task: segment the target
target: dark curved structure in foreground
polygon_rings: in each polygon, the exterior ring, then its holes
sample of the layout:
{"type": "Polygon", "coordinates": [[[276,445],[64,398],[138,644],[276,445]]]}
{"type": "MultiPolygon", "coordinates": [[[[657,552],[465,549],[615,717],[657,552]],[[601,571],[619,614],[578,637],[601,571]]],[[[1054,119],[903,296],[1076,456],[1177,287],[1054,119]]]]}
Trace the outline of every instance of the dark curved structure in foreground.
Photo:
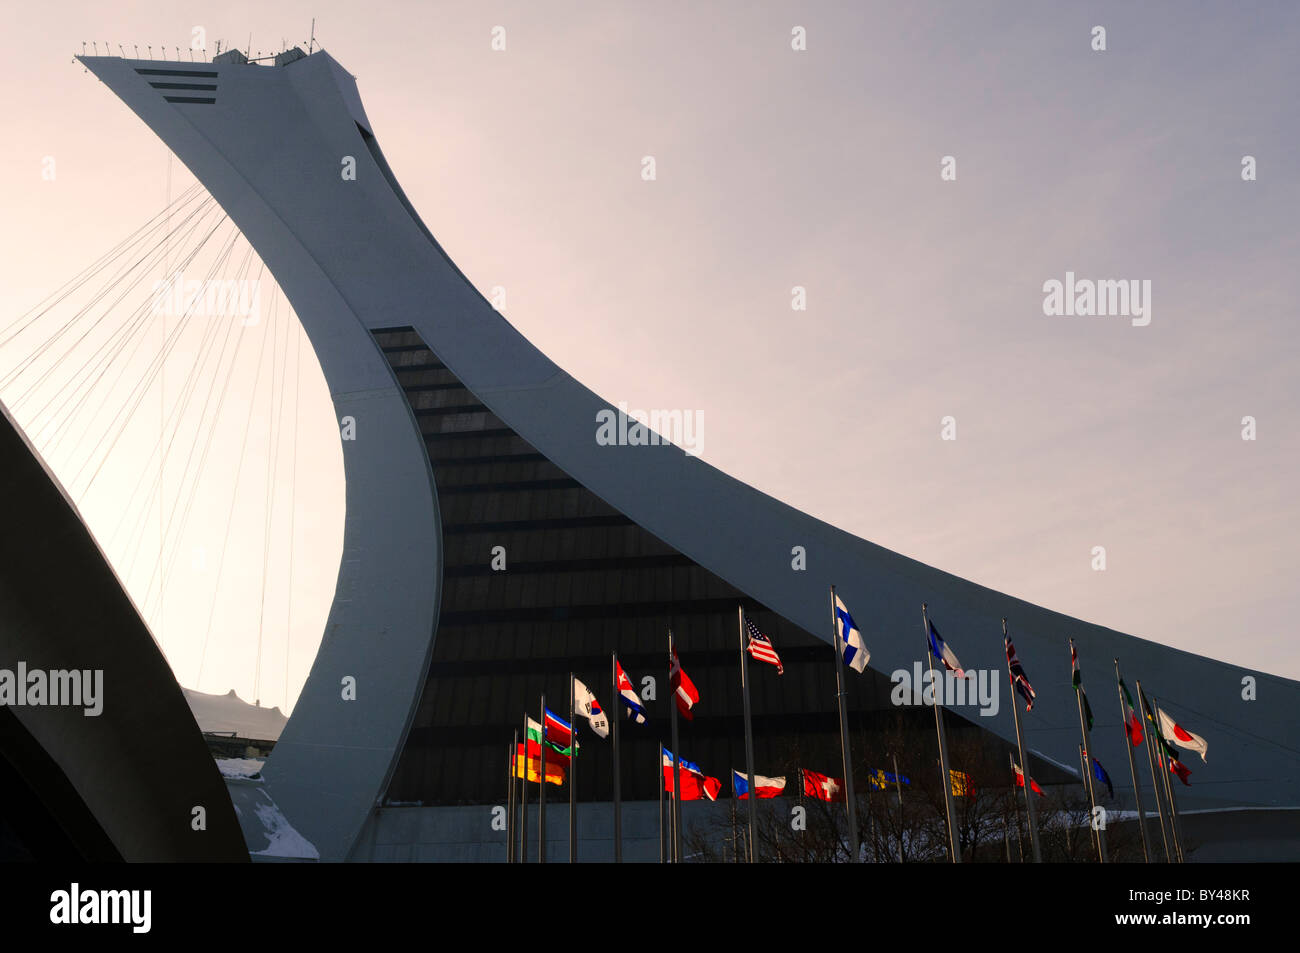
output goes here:
{"type": "Polygon", "coordinates": [[[248,854],[224,783],[170,669],[133,604],[67,495],[4,408],[0,405],[0,497],[7,502],[4,532],[0,533],[0,670],[102,672],[102,692],[88,717],[86,705],[0,705],[0,860],[179,861],[248,861],[248,854]],[[204,808],[206,830],[193,830],[195,807],[204,808]]]}

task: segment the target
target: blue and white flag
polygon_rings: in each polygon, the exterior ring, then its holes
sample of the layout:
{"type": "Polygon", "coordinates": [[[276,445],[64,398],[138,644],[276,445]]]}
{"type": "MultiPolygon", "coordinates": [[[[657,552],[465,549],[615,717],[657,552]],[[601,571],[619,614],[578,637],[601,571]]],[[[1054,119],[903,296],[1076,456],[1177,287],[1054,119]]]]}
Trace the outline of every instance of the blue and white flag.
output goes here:
{"type": "MultiPolygon", "coordinates": [[[[683,758],[678,758],[677,764],[682,772],[703,776],[703,772],[698,765],[683,758]]],[[[673,768],[673,754],[661,745],[662,763],[665,768],[673,768]]]]}
{"type": "Polygon", "coordinates": [[[861,635],[846,607],[839,597],[835,595],[835,626],[839,641],[844,663],[860,674],[865,670],[870,656],[861,635]]]}
{"type": "Polygon", "coordinates": [[[937,631],[932,621],[929,621],[929,636],[931,652],[947,670],[954,672],[958,678],[966,677],[966,674],[952,649],[946,644],[937,631]]]}

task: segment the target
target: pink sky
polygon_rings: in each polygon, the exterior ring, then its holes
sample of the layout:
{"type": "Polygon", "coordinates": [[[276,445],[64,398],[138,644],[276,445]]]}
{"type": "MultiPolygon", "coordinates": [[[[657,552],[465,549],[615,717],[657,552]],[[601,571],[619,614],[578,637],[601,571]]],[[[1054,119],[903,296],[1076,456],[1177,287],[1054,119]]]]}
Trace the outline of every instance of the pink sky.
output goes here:
{"type": "MultiPolygon", "coordinates": [[[[269,52],[304,39],[314,14],[318,40],[355,75],[378,138],[407,195],[448,252],[480,290],[506,287],[506,316],[546,353],[611,403],[702,412],[705,460],[772,495],[858,535],[967,578],[1128,633],[1294,678],[1300,664],[1288,624],[1297,614],[1297,295],[1296,11],[1247,18],[1215,7],[1190,17],[1179,4],[1050,11],[1022,5],[859,12],[854,4],[398,4],[222,4],[218,17],[167,4],[69,4],[12,11],[3,90],[12,143],[0,156],[2,328],[162,207],[192,179],[113,95],[69,60],[84,40],[185,48],[196,25],[231,45],[269,52]],[[1152,281],[1152,321],[1044,315],[1042,284],[1066,275],[1152,281]],[[1257,156],[1259,181],[1241,181],[1241,157],[1257,156]],[[1092,25],[1107,26],[1108,51],[1090,50],[1092,25]],[[807,287],[808,311],[790,310],[793,285],[807,287]],[[942,156],[956,156],[957,181],[940,181],[942,156]],[[656,156],[658,180],[641,181],[642,156],[656,156]],[[808,50],[790,50],[794,25],[807,27],[808,50]],[[1258,440],[1240,439],[1242,416],[1257,418],[1258,440]],[[943,416],[956,417],[958,440],[939,439],[943,416]],[[494,25],[506,27],[507,50],[489,49],[494,25]],[[1106,547],[1107,571],[1093,572],[1091,549],[1106,547]],[[40,177],[46,155],[56,159],[55,181],[40,177]]],[[[265,614],[261,610],[267,393],[254,397],[263,447],[249,457],[215,619],[221,650],[194,683],[215,574],[187,571],[170,579],[159,637],[184,685],[253,698],[259,617],[263,628],[263,703],[284,705],[301,684],[332,596],[341,528],[341,465],[326,389],[305,349],[294,539],[293,640],[287,644],[288,456],[282,456],[265,614]]],[[[228,451],[204,485],[204,509],[181,545],[219,552],[231,495],[228,451]]],[[[82,504],[93,528],[116,518],[140,471],[125,462],[82,504]]],[[[253,378],[241,368],[220,445],[237,452],[253,378]]],[[[0,376],[25,355],[0,350],[0,376]]],[[[146,401],[156,438],[158,394],[146,401]]]]}

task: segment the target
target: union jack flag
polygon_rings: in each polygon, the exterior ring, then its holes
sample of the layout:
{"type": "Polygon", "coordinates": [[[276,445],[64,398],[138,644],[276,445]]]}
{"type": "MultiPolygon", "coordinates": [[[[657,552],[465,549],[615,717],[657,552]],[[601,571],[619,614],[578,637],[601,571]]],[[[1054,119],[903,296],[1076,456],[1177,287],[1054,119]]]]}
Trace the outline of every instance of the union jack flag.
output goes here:
{"type": "Polygon", "coordinates": [[[1027,712],[1032,710],[1036,694],[1030,684],[1019,660],[1011,638],[1005,637],[1005,646],[1009,671],[1012,677],[1014,686],[1025,700],[1027,712]]]}
{"type": "Polygon", "coordinates": [[[770,639],[766,636],[746,617],[744,621],[749,638],[747,649],[751,657],[758,661],[774,665],[777,669],[779,675],[783,674],[783,666],[776,651],[770,639]]]}

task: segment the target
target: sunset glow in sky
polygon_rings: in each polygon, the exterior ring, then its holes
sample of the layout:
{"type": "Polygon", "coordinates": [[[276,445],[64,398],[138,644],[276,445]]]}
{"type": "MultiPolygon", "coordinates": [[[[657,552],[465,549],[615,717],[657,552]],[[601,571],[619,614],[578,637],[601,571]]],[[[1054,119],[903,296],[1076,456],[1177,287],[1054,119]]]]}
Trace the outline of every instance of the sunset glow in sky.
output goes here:
{"type": "MultiPolygon", "coordinates": [[[[459,267],[482,292],[505,288],[505,316],[547,355],[612,404],[693,410],[706,420],[703,459],[819,519],[926,563],[1093,623],[1282,676],[1300,678],[1292,622],[1300,613],[1297,475],[1300,470],[1300,288],[1295,90],[1300,87],[1300,7],[1261,4],[1249,17],[1224,4],[909,4],[885,9],[850,3],[345,3],[223,4],[204,11],[145,2],[113,7],[78,1],[11,11],[3,93],[11,140],[0,156],[0,329],[179,196],[194,179],[129,110],[71,59],[84,41],[187,55],[191,35],[266,54],[305,41],[314,15],[317,41],[354,74],[381,147],[413,205],[459,267]],[[1150,319],[1044,314],[1044,282],[1078,279],[1150,281],[1150,319]],[[1106,51],[1092,50],[1093,26],[1105,25],[1106,51]],[[791,49],[793,27],[806,28],[807,50],[791,49]],[[807,310],[791,309],[793,287],[806,288],[807,310]],[[492,27],[505,27],[506,50],[491,49],[492,27]],[[656,180],[641,178],[643,156],[655,157],[656,180]],[[1095,546],[1106,547],[1106,571],[1093,570],[1095,546]],[[942,440],[943,418],[955,419],[956,440],[942,440]],[[1242,179],[1244,156],[1255,157],[1255,180],[1242,179]],[[1255,418],[1256,439],[1241,439],[1245,416],[1255,418]]],[[[286,706],[297,696],[328,614],[341,547],[343,483],[338,437],[324,382],[306,339],[295,390],[296,328],[282,299],[278,318],[251,329],[184,537],[178,561],[161,608],[144,600],[159,536],[156,512],[141,522],[144,550],[108,550],[185,686],[286,706]],[[275,462],[276,508],[265,544],[271,385],[253,369],[264,343],[287,415],[275,462]],[[237,497],[231,489],[245,427],[252,428],[237,497]]],[[[79,506],[102,541],[120,517],[158,432],[158,391],[142,401],[140,430],[79,506]]],[[[40,341],[36,331],[0,349],[0,379],[40,341]]],[[[168,361],[166,406],[183,392],[189,349],[168,361]]],[[[167,506],[186,472],[179,458],[164,479],[167,506]]],[[[142,371],[162,340],[160,327],[138,355],[142,371]]],[[[72,457],[48,456],[66,483],[72,457]]]]}

